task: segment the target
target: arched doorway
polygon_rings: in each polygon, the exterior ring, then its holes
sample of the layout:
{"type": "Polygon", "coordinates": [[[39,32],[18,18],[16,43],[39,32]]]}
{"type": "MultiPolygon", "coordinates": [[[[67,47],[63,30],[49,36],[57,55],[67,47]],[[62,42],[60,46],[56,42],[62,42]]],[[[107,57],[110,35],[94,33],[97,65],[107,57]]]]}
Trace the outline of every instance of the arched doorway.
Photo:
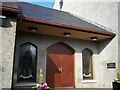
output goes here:
{"type": "Polygon", "coordinates": [[[59,43],[56,43],[52,45],[47,48],[47,57],[46,72],[46,80],[48,84],[51,88],[62,87],[74,87],[74,52],[75,52],[73,48],[66,44],[62,42],[57,42],[59,43]]]}

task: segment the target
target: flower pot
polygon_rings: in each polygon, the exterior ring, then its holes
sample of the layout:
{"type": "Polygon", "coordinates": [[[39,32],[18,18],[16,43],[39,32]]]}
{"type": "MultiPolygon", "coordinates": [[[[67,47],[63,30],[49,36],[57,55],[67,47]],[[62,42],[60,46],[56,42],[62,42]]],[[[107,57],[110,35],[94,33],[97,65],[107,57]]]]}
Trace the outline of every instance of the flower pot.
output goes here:
{"type": "Polygon", "coordinates": [[[120,90],[120,83],[116,82],[113,82],[113,90],[120,90]]]}

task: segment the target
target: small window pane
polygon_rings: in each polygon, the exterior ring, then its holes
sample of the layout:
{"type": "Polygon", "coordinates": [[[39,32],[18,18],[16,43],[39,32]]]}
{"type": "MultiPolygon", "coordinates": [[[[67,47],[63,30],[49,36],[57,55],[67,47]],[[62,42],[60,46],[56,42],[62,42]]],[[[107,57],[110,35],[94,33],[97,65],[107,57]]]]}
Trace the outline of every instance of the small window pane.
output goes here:
{"type": "Polygon", "coordinates": [[[92,79],[93,78],[92,67],[92,51],[88,49],[84,49],[82,52],[83,66],[83,79],[92,79]]]}
{"type": "Polygon", "coordinates": [[[36,65],[35,66],[36,62],[36,52],[37,50],[35,46],[31,44],[27,43],[29,44],[24,44],[20,46],[19,59],[18,74],[18,81],[35,81],[35,75],[36,67],[35,69],[36,65]]]}

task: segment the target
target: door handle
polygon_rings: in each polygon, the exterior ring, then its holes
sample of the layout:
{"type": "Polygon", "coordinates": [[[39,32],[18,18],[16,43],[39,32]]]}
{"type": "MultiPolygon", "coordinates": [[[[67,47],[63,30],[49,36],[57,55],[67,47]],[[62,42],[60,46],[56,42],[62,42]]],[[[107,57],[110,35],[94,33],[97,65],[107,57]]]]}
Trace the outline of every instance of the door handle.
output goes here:
{"type": "Polygon", "coordinates": [[[58,70],[61,74],[62,71],[62,67],[59,67],[58,70]]]}

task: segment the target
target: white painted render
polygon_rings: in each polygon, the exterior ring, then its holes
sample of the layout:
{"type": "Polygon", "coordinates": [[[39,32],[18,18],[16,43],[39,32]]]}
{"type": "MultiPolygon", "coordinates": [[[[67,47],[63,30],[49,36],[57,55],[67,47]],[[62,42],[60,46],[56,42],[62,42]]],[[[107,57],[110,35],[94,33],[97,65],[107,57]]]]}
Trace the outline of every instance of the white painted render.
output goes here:
{"type": "MultiPolygon", "coordinates": [[[[118,29],[118,48],[119,46],[118,51],[119,51],[118,54],[118,63],[119,73],[120,71],[120,33],[118,29]]],[[[120,15],[119,17],[120,13],[120,1],[118,4],[118,17],[119,15],[118,20],[118,27],[120,30],[120,15]]]]}
{"type": "MultiPolygon", "coordinates": [[[[95,64],[95,69],[96,67],[98,68],[97,72],[95,72],[97,76],[96,79],[97,79],[97,83],[84,83],[80,81],[82,80],[77,79],[77,82],[76,87],[82,88],[91,87],[105,88],[109,88],[112,87],[112,82],[115,77],[116,77],[116,72],[115,74],[116,69],[107,69],[107,63],[114,62],[116,63],[118,69],[118,2],[116,0],[112,0],[110,3],[110,0],[100,1],[102,0],[86,0],[88,1],[81,0],[77,1],[79,0],[72,1],[74,0],[63,0],[63,6],[62,10],[65,11],[66,11],[77,16],[78,17],[82,17],[91,21],[99,24],[108,28],[112,29],[112,31],[116,32],[116,36],[111,40],[107,40],[99,43],[99,49],[101,52],[99,54],[99,60],[95,60],[97,61],[95,62],[99,64],[95,64]],[[92,85],[94,84],[94,86],[92,85]]],[[[54,7],[56,9],[59,9],[59,0],[56,0],[56,4],[55,2],[54,7]]]]}

